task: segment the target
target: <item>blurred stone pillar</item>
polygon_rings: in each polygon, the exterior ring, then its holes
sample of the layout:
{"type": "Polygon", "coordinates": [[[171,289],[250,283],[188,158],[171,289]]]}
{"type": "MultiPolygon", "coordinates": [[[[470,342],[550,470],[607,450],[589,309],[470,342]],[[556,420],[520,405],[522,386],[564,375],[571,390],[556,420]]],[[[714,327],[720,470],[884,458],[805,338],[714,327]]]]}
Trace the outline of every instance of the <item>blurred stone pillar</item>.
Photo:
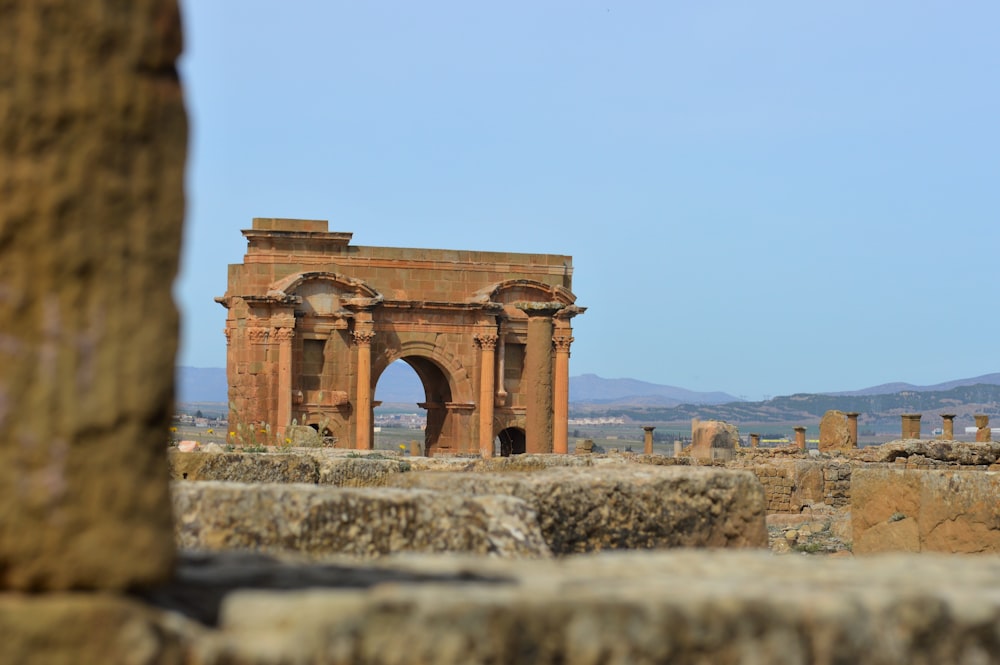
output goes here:
{"type": "Polygon", "coordinates": [[[860,414],[857,412],[846,412],[849,436],[849,442],[852,447],[855,448],[859,447],[858,440],[858,418],[860,414]]]}
{"type": "Polygon", "coordinates": [[[656,428],[652,426],[643,426],[644,434],[644,455],[653,455],[653,432],[656,428]]]}
{"type": "Polygon", "coordinates": [[[806,450],[806,427],[800,426],[794,427],[795,437],[795,442],[797,447],[801,450],[806,450]]]}
{"type": "Polygon", "coordinates": [[[683,450],[683,443],[679,440],[674,440],[674,457],[681,457],[683,450]]]}
{"type": "Polygon", "coordinates": [[[954,440],[954,422],[955,414],[941,414],[942,422],[942,433],[941,440],[954,440]]]}
{"type": "Polygon", "coordinates": [[[569,399],[568,395],[570,346],[574,340],[572,336],[556,335],[553,339],[555,354],[553,437],[553,452],[564,454],[568,452],[568,421],[569,399]]]}
{"type": "Polygon", "coordinates": [[[481,456],[485,459],[493,457],[494,447],[493,422],[494,418],[495,354],[497,335],[493,334],[478,334],[474,337],[476,345],[480,348],[480,383],[479,402],[477,406],[479,410],[479,447],[481,456]]]}
{"type": "Polygon", "coordinates": [[[749,433],[750,441],[750,448],[758,448],[760,441],[760,433],[749,433]]]}
{"type": "MultiPolygon", "coordinates": [[[[0,307],[0,589],[32,590],[137,588],[161,583],[170,576],[175,551],[165,448],[172,414],[178,318],[171,291],[177,267],[184,213],[184,167],[188,126],[176,66],[182,43],[179,11],[174,0],[138,0],[114,4],[81,0],[14,0],[0,3],[0,307]]],[[[54,656],[39,642],[38,661],[85,662],[86,656],[54,656]]],[[[78,629],[66,613],[68,632],[78,629]]]]}
{"type": "Polygon", "coordinates": [[[517,308],[525,312],[528,317],[523,382],[525,386],[526,410],[525,426],[526,453],[550,453],[553,449],[553,430],[554,408],[553,379],[553,316],[565,306],[555,302],[524,302],[516,304],[517,308]]]}
{"type": "Polygon", "coordinates": [[[902,414],[901,419],[902,439],[920,439],[921,433],[921,414],[902,414]]]}
{"type": "Polygon", "coordinates": [[[991,433],[989,416],[984,414],[976,414],[974,417],[977,429],[976,436],[976,442],[989,442],[991,439],[991,433]]]}

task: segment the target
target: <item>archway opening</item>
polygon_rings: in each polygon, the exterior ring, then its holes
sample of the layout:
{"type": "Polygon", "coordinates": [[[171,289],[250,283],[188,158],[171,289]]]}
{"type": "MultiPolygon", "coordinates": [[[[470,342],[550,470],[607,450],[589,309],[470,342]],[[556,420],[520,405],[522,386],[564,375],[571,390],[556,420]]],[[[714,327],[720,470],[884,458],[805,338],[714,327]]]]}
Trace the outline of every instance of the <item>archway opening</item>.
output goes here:
{"type": "Polygon", "coordinates": [[[410,441],[422,439],[422,453],[430,457],[438,445],[446,425],[447,415],[446,404],[451,401],[451,390],[446,376],[439,366],[429,359],[417,356],[410,356],[399,359],[388,365],[379,377],[376,385],[375,398],[380,404],[375,410],[375,448],[394,449],[401,445],[407,448],[410,441]],[[418,437],[416,430],[422,430],[422,436],[418,437]]]}
{"type": "Polygon", "coordinates": [[[524,454],[526,451],[526,439],[524,430],[517,427],[508,427],[500,432],[497,437],[500,442],[500,455],[504,457],[508,457],[515,454],[524,454]]]}

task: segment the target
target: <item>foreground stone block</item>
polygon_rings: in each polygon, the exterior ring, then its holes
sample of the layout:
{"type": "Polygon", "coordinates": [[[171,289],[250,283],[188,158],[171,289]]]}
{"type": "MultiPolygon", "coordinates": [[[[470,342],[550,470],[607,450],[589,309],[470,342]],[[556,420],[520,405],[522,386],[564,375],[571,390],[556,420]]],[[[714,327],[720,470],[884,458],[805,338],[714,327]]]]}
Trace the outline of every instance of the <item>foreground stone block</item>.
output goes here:
{"type": "Polygon", "coordinates": [[[1000,493],[1000,474],[971,471],[936,471],[881,469],[855,469],[852,476],[851,499],[853,530],[853,551],[858,554],[892,551],[964,553],[1000,552],[1000,504],[996,501],[1000,493]]]}
{"type": "Polygon", "coordinates": [[[240,550],[295,553],[315,558],[340,554],[370,557],[402,552],[461,552],[513,557],[538,557],[551,555],[539,531],[534,511],[524,502],[513,497],[495,496],[476,497],[416,490],[335,488],[301,484],[256,484],[213,482],[176,482],[172,485],[178,546],[188,549],[215,551],[240,550]]]}
{"type": "Polygon", "coordinates": [[[170,289],[177,266],[184,209],[183,170],[186,151],[186,118],[175,63],[181,48],[180,20],[175,0],[138,0],[126,3],[8,0],[0,6],[4,36],[0,41],[0,400],[0,589],[120,588],[156,582],[169,574],[173,557],[167,471],[163,451],[171,410],[178,320],[170,289]]]}
{"type": "Polygon", "coordinates": [[[542,533],[554,554],[564,554],[612,549],[643,549],[673,547],[763,547],[767,545],[763,487],[751,473],[700,467],[664,467],[644,465],[639,467],[552,468],[547,471],[468,474],[434,473],[410,473],[393,477],[392,481],[400,486],[476,495],[508,495],[523,499],[535,510],[542,533]]]}
{"type": "Polygon", "coordinates": [[[1000,561],[990,558],[955,560],[931,555],[839,560],[773,556],[747,552],[674,551],[666,553],[625,553],[570,557],[556,562],[427,558],[384,565],[383,572],[391,583],[360,589],[307,589],[277,593],[255,590],[228,594],[222,605],[220,630],[199,644],[202,662],[279,663],[521,663],[723,663],[905,665],[916,663],[994,663],[1000,650],[1000,600],[995,591],[1000,582],[1000,561]],[[400,581],[401,571],[440,579],[400,581]]]}
{"type": "Polygon", "coordinates": [[[102,593],[54,593],[35,595],[0,593],[0,662],[14,664],[75,665],[87,663],[127,663],[133,665],[180,665],[191,662],[187,655],[194,651],[198,636],[203,630],[193,622],[176,616],[170,616],[135,599],[102,593]]]}

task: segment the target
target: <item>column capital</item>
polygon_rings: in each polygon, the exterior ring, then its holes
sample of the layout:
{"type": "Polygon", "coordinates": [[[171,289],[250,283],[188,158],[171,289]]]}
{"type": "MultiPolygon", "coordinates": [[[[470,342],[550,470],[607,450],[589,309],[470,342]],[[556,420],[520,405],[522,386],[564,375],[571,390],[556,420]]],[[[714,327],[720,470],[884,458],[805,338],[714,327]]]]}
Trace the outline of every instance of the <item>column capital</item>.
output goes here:
{"type": "Polygon", "coordinates": [[[375,335],[375,331],[361,330],[356,330],[351,333],[353,343],[357,346],[362,347],[370,347],[375,335]]]}
{"type": "Polygon", "coordinates": [[[556,351],[559,352],[569,353],[571,344],[574,340],[574,337],[566,335],[557,335],[553,337],[553,344],[556,351]]]}
{"type": "Polygon", "coordinates": [[[248,327],[246,331],[247,338],[254,343],[266,343],[268,340],[271,333],[271,329],[266,327],[248,327]]]}
{"type": "Polygon", "coordinates": [[[477,347],[483,350],[492,350],[496,348],[498,338],[497,334],[487,333],[474,334],[474,340],[477,347]]]}
{"type": "Polygon", "coordinates": [[[295,333],[293,328],[284,327],[274,329],[273,337],[279,342],[291,341],[294,337],[295,333]]]}

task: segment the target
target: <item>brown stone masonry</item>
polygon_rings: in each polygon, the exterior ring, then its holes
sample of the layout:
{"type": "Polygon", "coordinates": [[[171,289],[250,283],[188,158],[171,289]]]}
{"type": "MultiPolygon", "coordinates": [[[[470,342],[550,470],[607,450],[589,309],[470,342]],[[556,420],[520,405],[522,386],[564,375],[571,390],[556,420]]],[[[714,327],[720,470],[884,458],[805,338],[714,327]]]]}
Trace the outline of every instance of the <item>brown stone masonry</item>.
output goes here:
{"type": "Polygon", "coordinates": [[[370,449],[373,441],[373,399],[378,378],[390,363],[401,359],[412,367],[423,384],[428,421],[423,448],[425,454],[469,452],[492,456],[497,438],[517,442],[504,450],[533,452],[566,451],[571,318],[585,310],[573,304],[571,260],[569,256],[354,246],[349,233],[329,232],[323,220],[254,219],[252,228],[243,232],[249,245],[243,263],[230,266],[227,293],[216,300],[227,308],[227,368],[232,428],[242,440],[263,429],[280,439],[291,422],[314,427],[335,440],[338,447],[370,449]]]}

